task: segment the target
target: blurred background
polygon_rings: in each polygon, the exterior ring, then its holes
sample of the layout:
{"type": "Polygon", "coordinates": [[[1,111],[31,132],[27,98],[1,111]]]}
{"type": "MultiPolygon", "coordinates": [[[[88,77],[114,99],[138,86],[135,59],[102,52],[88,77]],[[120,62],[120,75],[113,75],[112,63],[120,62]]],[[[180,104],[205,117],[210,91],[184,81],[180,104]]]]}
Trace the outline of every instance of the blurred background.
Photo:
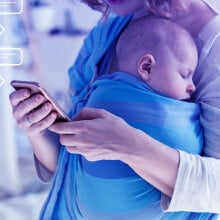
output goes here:
{"type": "Polygon", "coordinates": [[[29,142],[24,133],[17,128],[8,99],[8,96],[13,90],[10,85],[10,81],[14,79],[34,81],[41,82],[64,109],[68,110],[68,85],[67,70],[74,61],[85,37],[89,31],[101,18],[101,14],[90,9],[85,5],[76,0],[77,4],[70,1],[52,0],[0,0],[0,116],[0,218],[2,220],[33,220],[38,219],[40,209],[47,195],[49,185],[41,182],[36,175],[33,158],[33,153],[29,142]]]}

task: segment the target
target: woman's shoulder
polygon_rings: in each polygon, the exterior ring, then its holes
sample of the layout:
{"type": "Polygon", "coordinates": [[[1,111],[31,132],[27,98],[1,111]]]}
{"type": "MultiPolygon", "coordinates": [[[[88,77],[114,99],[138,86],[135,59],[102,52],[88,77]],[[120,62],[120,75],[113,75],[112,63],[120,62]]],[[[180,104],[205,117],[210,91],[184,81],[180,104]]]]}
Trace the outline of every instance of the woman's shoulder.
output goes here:
{"type": "Polygon", "coordinates": [[[206,24],[200,32],[198,37],[206,44],[211,44],[220,34],[220,15],[216,15],[215,17],[206,24]]]}
{"type": "Polygon", "coordinates": [[[206,58],[208,57],[215,58],[210,60],[212,61],[210,62],[214,62],[218,56],[218,60],[219,60],[220,52],[220,15],[216,15],[211,21],[207,23],[203,29],[201,31],[198,36],[197,43],[198,43],[198,47],[200,51],[199,64],[203,63],[206,58]],[[217,56],[216,58],[212,57],[214,56],[212,55],[217,56]]]}

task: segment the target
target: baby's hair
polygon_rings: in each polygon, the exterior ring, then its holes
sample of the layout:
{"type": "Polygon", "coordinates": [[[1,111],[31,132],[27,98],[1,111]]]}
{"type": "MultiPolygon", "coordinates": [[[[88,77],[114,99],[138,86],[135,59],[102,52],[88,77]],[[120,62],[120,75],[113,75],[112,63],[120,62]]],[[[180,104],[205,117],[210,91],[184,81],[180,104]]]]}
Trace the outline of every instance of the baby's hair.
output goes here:
{"type": "Polygon", "coordinates": [[[118,41],[116,50],[116,54],[118,61],[119,68],[126,63],[133,59],[137,63],[141,56],[147,53],[151,54],[155,56],[161,53],[163,48],[169,48],[178,58],[183,59],[184,57],[185,48],[192,47],[196,47],[193,39],[189,33],[183,28],[177,24],[168,19],[160,17],[152,16],[146,16],[134,21],[128,26],[121,35],[118,41]]]}

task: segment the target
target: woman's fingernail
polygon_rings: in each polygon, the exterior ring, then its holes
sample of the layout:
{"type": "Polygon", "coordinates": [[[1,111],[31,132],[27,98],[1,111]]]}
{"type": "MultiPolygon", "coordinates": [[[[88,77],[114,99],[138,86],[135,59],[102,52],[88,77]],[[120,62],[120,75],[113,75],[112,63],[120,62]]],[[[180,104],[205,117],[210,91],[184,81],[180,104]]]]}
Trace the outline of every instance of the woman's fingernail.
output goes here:
{"type": "Polygon", "coordinates": [[[55,118],[57,115],[57,113],[53,112],[51,114],[51,118],[55,118]]]}
{"type": "Polygon", "coordinates": [[[42,101],[43,97],[41,95],[37,95],[36,98],[37,103],[38,102],[42,101]]]}
{"type": "Polygon", "coordinates": [[[45,106],[45,110],[49,110],[51,106],[51,104],[50,103],[46,103],[45,106]]]}
{"type": "Polygon", "coordinates": [[[23,93],[24,97],[29,97],[30,95],[31,94],[27,91],[26,91],[23,93]]]}

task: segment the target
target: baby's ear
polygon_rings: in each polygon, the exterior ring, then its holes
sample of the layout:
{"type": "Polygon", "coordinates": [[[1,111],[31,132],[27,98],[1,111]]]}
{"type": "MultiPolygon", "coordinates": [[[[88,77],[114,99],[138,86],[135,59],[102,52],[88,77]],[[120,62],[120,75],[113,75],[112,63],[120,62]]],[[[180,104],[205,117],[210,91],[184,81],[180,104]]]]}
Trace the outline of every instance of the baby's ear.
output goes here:
{"type": "Polygon", "coordinates": [[[155,62],[154,56],[150,54],[146,54],[144,55],[139,59],[138,66],[138,73],[141,78],[145,81],[149,80],[151,76],[151,68],[154,66],[155,62]]]}

